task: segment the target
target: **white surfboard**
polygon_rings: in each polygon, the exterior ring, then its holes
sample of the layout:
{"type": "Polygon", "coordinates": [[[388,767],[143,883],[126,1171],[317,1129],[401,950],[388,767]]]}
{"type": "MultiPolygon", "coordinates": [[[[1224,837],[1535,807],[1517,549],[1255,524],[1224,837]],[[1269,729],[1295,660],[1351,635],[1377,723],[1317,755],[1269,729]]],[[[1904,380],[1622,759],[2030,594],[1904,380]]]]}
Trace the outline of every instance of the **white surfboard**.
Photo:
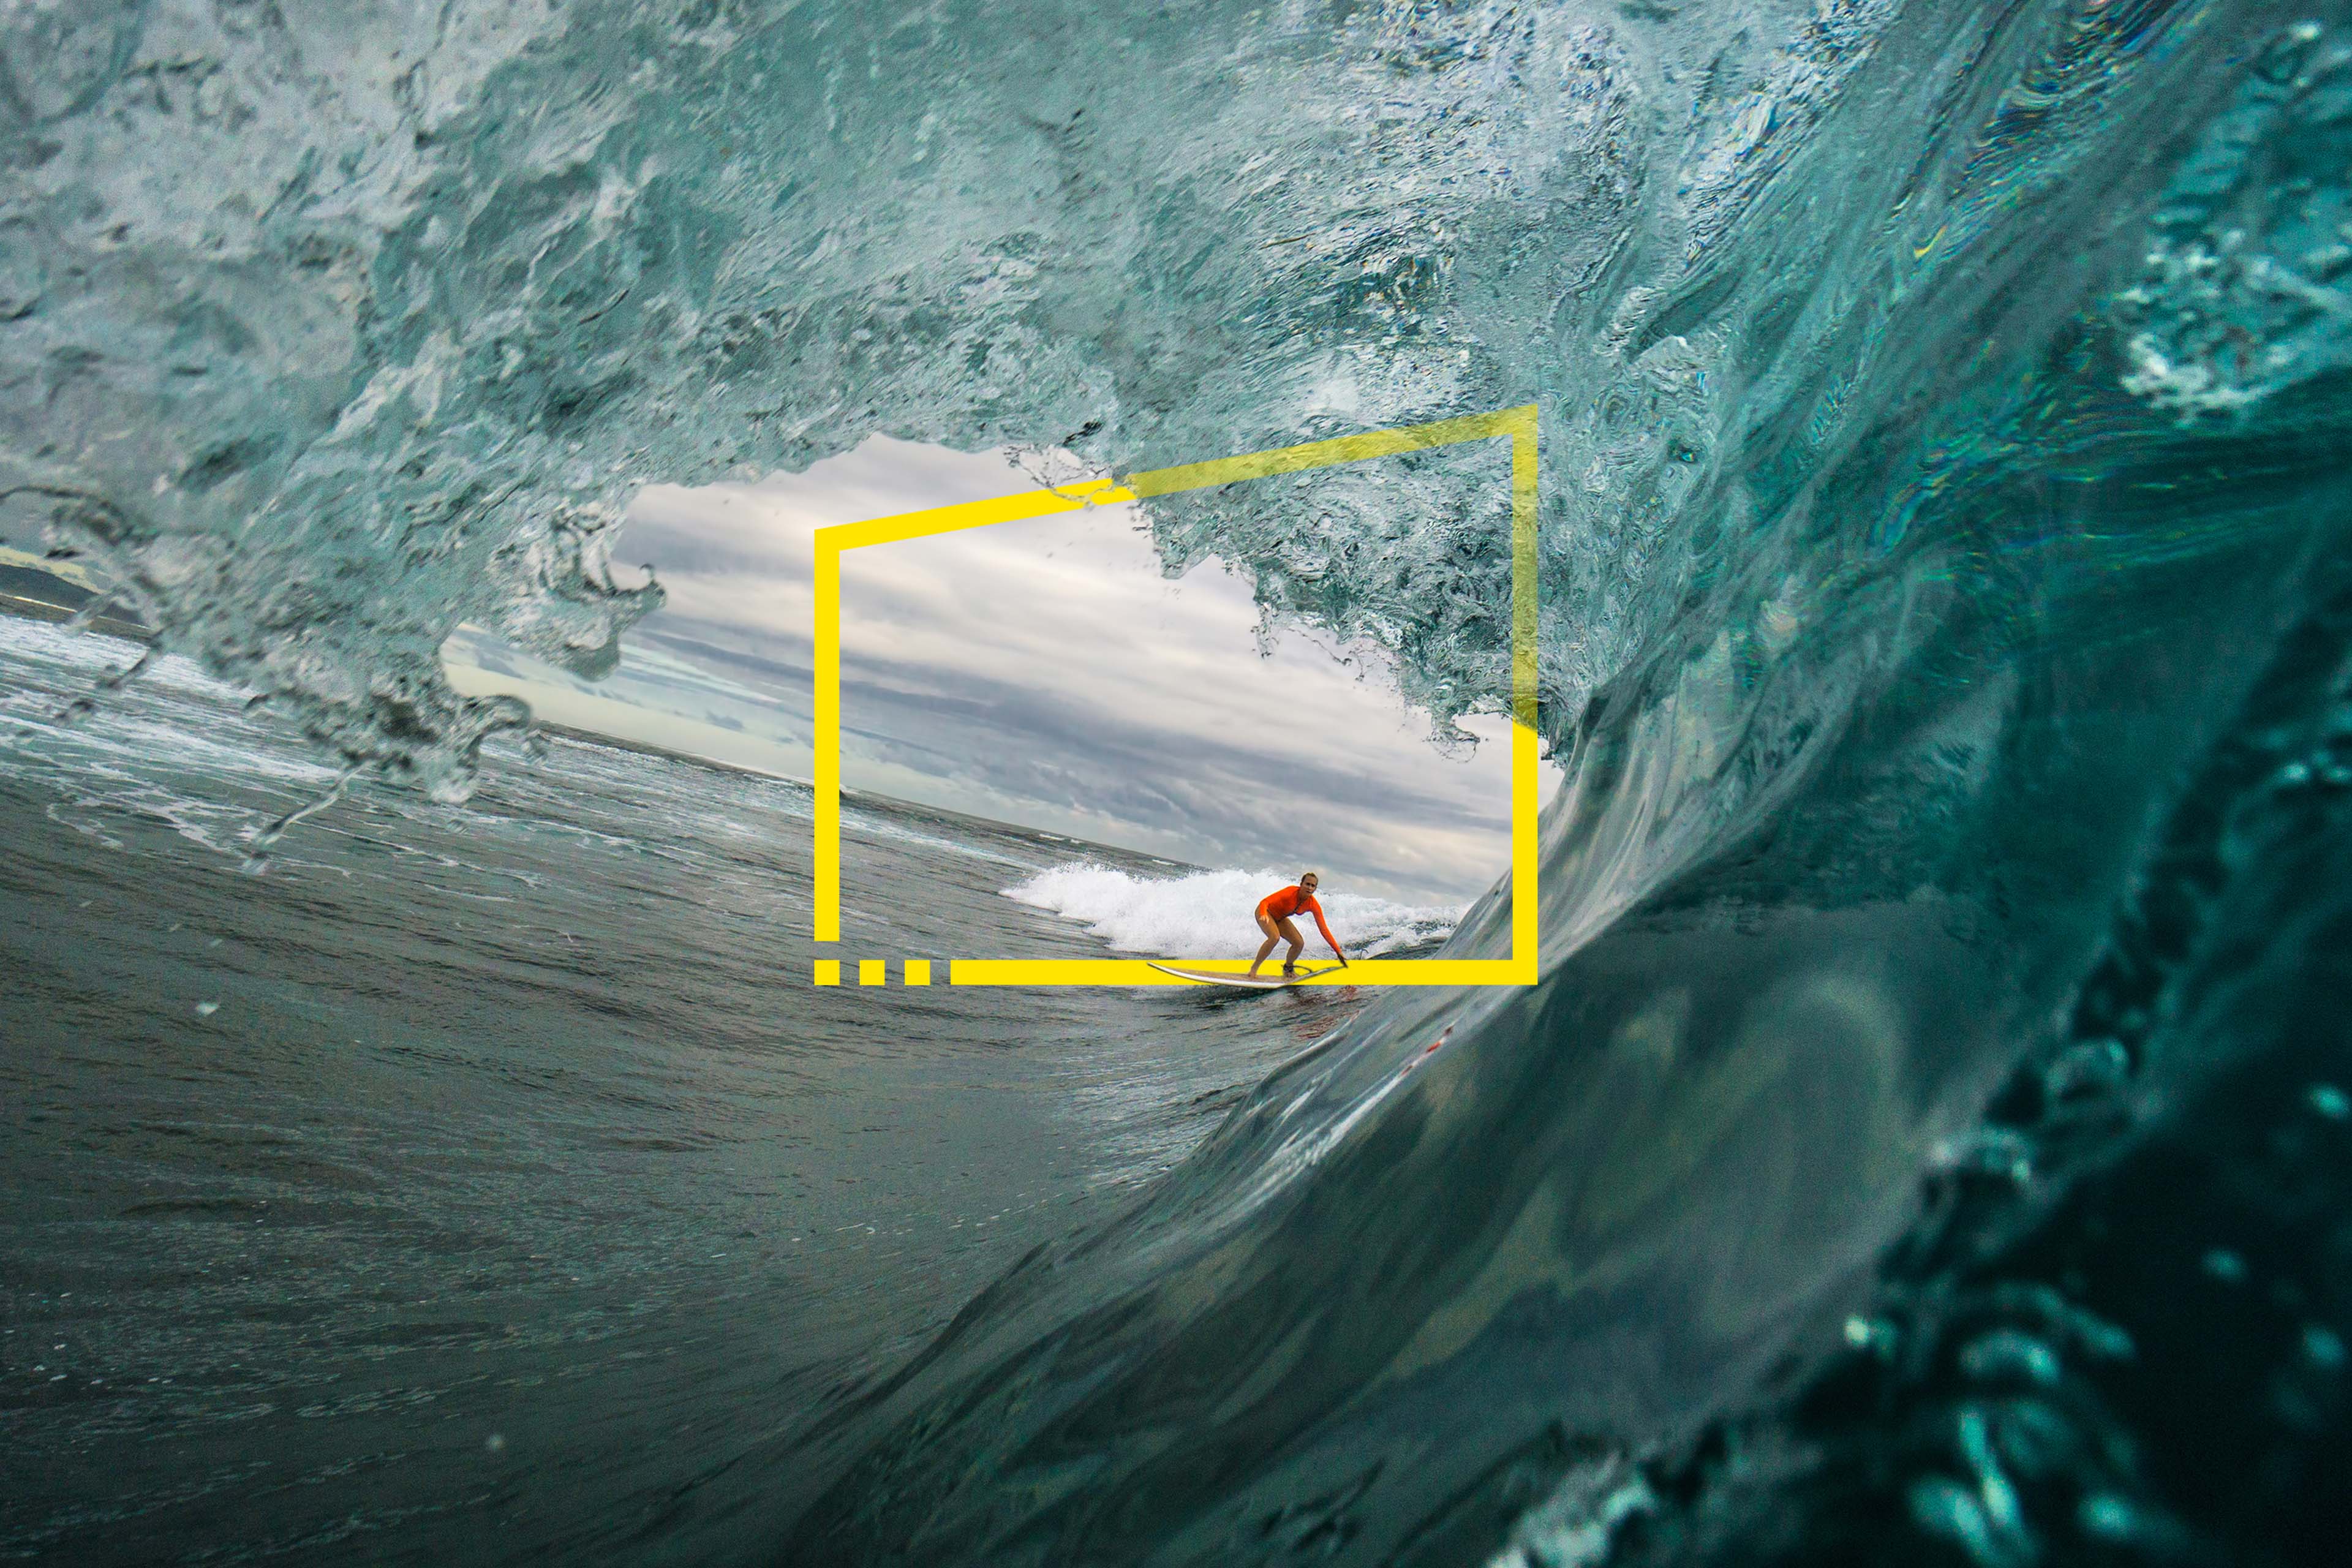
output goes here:
{"type": "Polygon", "coordinates": [[[1296,973],[1286,976],[1282,973],[1278,964],[1270,965],[1254,977],[1238,972],[1203,970],[1152,962],[1150,967],[1187,981],[1246,990],[1272,990],[1298,985],[1339,971],[1343,965],[1328,964],[1311,969],[1302,965],[1296,973]]]}

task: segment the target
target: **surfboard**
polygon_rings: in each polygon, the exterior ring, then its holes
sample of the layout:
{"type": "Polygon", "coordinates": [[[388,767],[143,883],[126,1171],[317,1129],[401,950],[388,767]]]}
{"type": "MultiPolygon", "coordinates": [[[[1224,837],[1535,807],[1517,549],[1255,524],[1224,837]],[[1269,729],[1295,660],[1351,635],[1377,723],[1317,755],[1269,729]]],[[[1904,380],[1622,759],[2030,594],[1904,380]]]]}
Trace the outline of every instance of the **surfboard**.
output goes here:
{"type": "Polygon", "coordinates": [[[1302,965],[1297,973],[1285,977],[1277,964],[1270,966],[1254,977],[1236,972],[1202,970],[1152,962],[1150,967],[1188,981],[1245,990],[1268,990],[1286,988],[1306,983],[1334,972],[1342,966],[1328,964],[1311,969],[1302,965]]]}

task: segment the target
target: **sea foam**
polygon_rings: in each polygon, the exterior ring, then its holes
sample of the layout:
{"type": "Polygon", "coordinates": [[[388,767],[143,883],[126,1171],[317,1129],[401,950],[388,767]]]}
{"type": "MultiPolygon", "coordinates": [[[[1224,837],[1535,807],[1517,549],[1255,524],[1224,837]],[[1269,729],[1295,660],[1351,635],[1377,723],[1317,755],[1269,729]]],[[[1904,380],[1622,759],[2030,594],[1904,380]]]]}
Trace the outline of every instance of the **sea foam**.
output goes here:
{"type": "MultiPolygon", "coordinates": [[[[1294,876],[1276,871],[1225,868],[1164,878],[1141,876],[1083,859],[1049,868],[1004,890],[1006,896],[1082,924],[1118,951],[1196,958],[1249,955],[1262,938],[1254,921],[1255,907],[1266,894],[1291,884],[1294,876]]],[[[1329,924],[1351,956],[1372,956],[1436,941],[1450,933],[1464,911],[1460,906],[1408,906],[1373,896],[1326,891],[1318,894],[1329,924]]],[[[1299,922],[1312,952],[1321,945],[1309,920],[1299,922]]]]}

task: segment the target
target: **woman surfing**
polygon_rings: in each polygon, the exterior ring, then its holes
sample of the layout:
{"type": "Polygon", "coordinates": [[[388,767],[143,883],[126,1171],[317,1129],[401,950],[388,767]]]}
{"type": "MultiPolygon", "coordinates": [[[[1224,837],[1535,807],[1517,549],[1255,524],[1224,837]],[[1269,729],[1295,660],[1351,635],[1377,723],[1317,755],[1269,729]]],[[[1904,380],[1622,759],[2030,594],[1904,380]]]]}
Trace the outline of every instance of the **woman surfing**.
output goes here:
{"type": "Polygon", "coordinates": [[[1322,909],[1314,895],[1320,877],[1311,870],[1302,875],[1297,883],[1267,895],[1256,907],[1255,920],[1265,937],[1247,973],[1253,979],[1279,941],[1289,943],[1282,972],[1286,977],[1295,974],[1304,945],[1304,938],[1290,918],[1302,911],[1311,914],[1322,936],[1344,968],[1349,963],[1327,924],[1322,909]]]}

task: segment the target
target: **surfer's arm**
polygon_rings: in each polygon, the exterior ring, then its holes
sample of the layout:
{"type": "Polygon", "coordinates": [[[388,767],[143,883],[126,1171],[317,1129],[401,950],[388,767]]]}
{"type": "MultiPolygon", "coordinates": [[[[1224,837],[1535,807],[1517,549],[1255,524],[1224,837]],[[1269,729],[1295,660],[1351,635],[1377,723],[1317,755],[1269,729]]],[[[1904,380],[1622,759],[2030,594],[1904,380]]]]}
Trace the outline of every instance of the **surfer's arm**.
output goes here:
{"type": "Polygon", "coordinates": [[[1344,966],[1348,962],[1347,957],[1326,922],[1319,902],[1310,900],[1307,906],[1323,938],[1344,966]]]}

